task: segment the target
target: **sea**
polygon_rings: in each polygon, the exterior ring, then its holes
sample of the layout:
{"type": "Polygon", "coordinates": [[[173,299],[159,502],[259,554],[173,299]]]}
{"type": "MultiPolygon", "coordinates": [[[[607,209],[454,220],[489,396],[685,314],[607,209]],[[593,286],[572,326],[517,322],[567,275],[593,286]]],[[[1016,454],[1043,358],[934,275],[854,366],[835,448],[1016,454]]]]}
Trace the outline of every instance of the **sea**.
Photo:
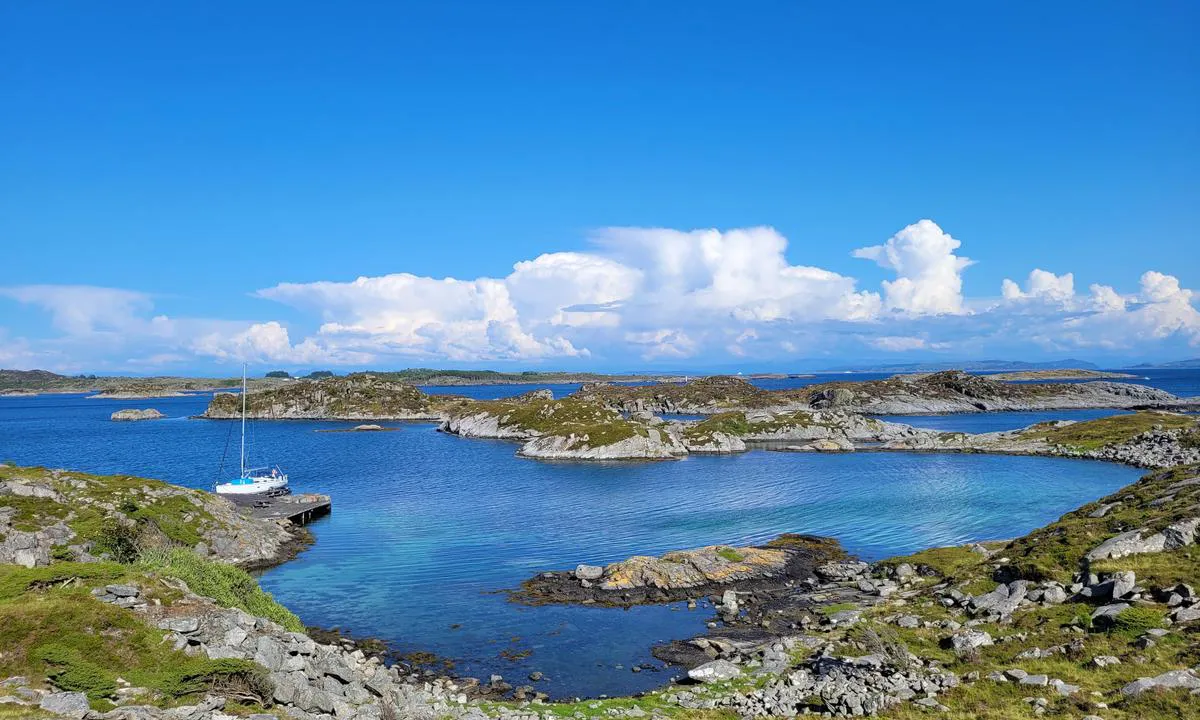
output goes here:
{"type": "MultiPolygon", "coordinates": [[[[384,640],[401,652],[432,653],[451,662],[454,673],[484,678],[497,673],[515,685],[530,684],[556,698],[627,694],[658,687],[680,672],[649,655],[653,645],[702,633],[714,612],[704,604],[690,611],[683,603],[628,609],[519,605],[506,593],[536,573],[703,545],[758,543],[788,531],[832,536],[867,561],[932,547],[1018,536],[1137,479],[1142,471],[1116,464],[1053,458],[901,453],[801,454],[757,450],[729,457],[696,456],[676,461],[621,463],[544,462],[518,458],[511,442],[467,439],[440,433],[432,423],[386,423],[391,433],[320,432],[348,428],[352,423],[316,421],[255,421],[248,424],[252,459],[284,466],[295,491],[331,494],[334,511],[310,526],[317,542],[296,559],[261,574],[260,583],[309,624],[384,640]],[[536,683],[525,679],[535,670],[545,677],[536,683]]],[[[147,400],[93,399],[79,394],[0,398],[0,458],[14,463],[145,476],[206,490],[237,466],[238,423],[195,419],[211,396],[203,394],[147,400]],[[108,419],[115,409],[153,407],[168,415],[162,420],[119,424],[108,419]]],[[[889,418],[933,428],[978,432],[1015,428],[1044,420],[1101,418],[1107,410],[889,418]]],[[[1138,381],[1186,396],[1200,394],[1200,371],[1138,371],[1138,381]]],[[[545,386],[561,397],[579,386],[496,385],[424,389],[481,398],[501,398],[545,386]]],[[[830,377],[755,380],[764,387],[797,387],[830,377]]],[[[870,380],[868,374],[835,377],[870,380]]]]}

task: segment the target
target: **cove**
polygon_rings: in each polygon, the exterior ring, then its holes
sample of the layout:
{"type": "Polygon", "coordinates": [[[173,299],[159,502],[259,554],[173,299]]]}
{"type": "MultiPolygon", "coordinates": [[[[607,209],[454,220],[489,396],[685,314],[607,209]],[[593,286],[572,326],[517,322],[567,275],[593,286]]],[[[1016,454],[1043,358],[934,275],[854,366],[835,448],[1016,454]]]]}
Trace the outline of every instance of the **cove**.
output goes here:
{"type": "MultiPolygon", "coordinates": [[[[748,544],[788,531],[836,536],[849,551],[871,560],[928,547],[1020,535],[1138,478],[1138,469],[1102,463],[1052,458],[884,453],[824,455],[755,451],[731,457],[694,456],[675,462],[595,464],[538,462],[516,458],[514,444],[444,436],[428,424],[399,425],[389,433],[318,433],[349,425],[329,422],[255,422],[253,445],[286,463],[297,491],[327,491],[334,499],[333,515],[311,526],[318,542],[297,559],[263,574],[262,584],[309,623],[379,637],[403,650],[428,651],[455,660],[457,673],[484,677],[497,672],[519,685],[533,669],[550,678],[534,685],[556,697],[628,693],[664,684],[672,671],[631,673],[633,664],[655,663],[648,653],[652,644],[700,633],[711,612],[678,606],[613,609],[518,606],[499,593],[537,572],[713,543],[748,544]]],[[[144,475],[198,488],[210,487],[234,423],[186,419],[204,408],[207,396],[118,402],[61,396],[0,399],[0,456],[19,463],[144,475]],[[157,407],[171,419],[129,424],[111,423],[107,415],[120,407],[157,407]]]]}

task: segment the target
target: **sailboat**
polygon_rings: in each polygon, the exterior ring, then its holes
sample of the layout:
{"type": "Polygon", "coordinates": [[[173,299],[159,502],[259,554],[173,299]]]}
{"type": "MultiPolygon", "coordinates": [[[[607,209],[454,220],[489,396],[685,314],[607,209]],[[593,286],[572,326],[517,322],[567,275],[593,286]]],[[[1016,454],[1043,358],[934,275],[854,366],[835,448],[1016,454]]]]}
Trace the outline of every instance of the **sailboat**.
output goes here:
{"type": "Polygon", "coordinates": [[[276,466],[271,467],[247,468],[246,443],[247,381],[246,368],[243,364],[243,379],[242,390],[240,470],[239,476],[226,482],[216,484],[215,493],[225,495],[247,495],[286,492],[289,477],[276,466]]]}

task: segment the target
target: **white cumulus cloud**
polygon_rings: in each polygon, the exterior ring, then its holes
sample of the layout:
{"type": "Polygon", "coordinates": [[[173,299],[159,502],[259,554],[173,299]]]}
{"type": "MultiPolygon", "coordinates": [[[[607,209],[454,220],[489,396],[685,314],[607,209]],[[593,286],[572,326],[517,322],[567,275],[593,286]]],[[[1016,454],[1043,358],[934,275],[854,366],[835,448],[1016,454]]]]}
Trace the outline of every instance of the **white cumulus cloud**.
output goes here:
{"type": "MultiPolygon", "coordinates": [[[[303,366],[392,367],[415,363],[539,362],[547,366],[572,361],[631,368],[638,362],[678,363],[736,360],[785,362],[818,358],[849,359],[866,352],[971,357],[1063,353],[1091,349],[1113,354],[1180,353],[1200,344],[1199,296],[1172,274],[1145,271],[1136,290],[1093,282],[1083,294],[1075,292],[1075,274],[1033,269],[1022,283],[1004,279],[1001,299],[963,296],[963,272],[972,262],[957,253],[962,244],[929,219],[905,227],[883,243],[853,251],[895,273],[878,292],[860,288],[856,278],[812,265],[788,261],[789,240],[773,228],[760,226],[727,230],[614,227],[596,231],[586,251],[549,253],[515,261],[510,272],[499,277],[425,277],[403,272],[305,283],[280,283],[252,294],[299,310],[289,324],[270,316],[252,321],[170,316],[156,310],[154,296],[133,290],[77,285],[31,285],[0,287],[0,297],[48,315],[50,323],[30,323],[46,336],[26,337],[9,330],[0,337],[0,365],[79,371],[187,366],[200,359],[220,363],[248,362],[303,366]]],[[[803,256],[803,244],[789,248],[794,256],[803,256]]]]}
{"type": "Polygon", "coordinates": [[[1075,297],[1073,273],[1068,272],[1062,275],[1039,269],[1035,269],[1030,272],[1024,289],[1011,279],[1005,279],[1002,284],[1002,297],[1009,301],[1032,300],[1041,301],[1061,305],[1071,304],[1075,297]]]}
{"type": "Polygon", "coordinates": [[[887,308],[913,314],[954,314],[963,312],[962,273],[973,262],[967,258],[955,255],[954,251],[961,246],[961,242],[946,233],[933,220],[923,219],[902,229],[881,245],[859,248],[852,253],[855,257],[873,260],[882,267],[895,271],[898,276],[894,281],[883,281],[887,308]]]}

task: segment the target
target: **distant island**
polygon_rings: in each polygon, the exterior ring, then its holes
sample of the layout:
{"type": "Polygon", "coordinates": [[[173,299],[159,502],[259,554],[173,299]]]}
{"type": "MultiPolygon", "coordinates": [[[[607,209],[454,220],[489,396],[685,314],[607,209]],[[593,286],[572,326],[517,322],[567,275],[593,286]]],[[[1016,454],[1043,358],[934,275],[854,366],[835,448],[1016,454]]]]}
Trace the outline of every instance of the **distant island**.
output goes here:
{"type": "Polygon", "coordinates": [[[1132,366],[1128,369],[1200,369],[1200,358],[1193,358],[1156,364],[1149,363],[1145,363],[1132,366]]]}
{"type": "MultiPolygon", "coordinates": [[[[97,393],[96,398],[128,399],[178,396],[183,393],[233,389],[241,384],[241,378],[213,378],[170,376],[143,377],[83,375],[68,376],[44,370],[22,370],[0,369],[0,396],[16,396],[46,393],[97,393]]],[[[424,368],[371,373],[380,378],[415,385],[448,386],[543,384],[580,384],[594,382],[681,382],[685,377],[669,374],[609,374],[586,372],[547,371],[503,372],[484,370],[440,370],[424,368]]],[[[314,371],[298,378],[279,370],[266,373],[265,377],[251,378],[249,383],[252,390],[269,389],[299,382],[320,380],[337,376],[329,370],[314,371]]],[[[786,375],[771,375],[768,377],[790,377],[786,375]]]]}
{"type": "Polygon", "coordinates": [[[1098,370],[1099,366],[1093,363],[1076,359],[1067,359],[1058,361],[1034,362],[999,360],[958,361],[867,365],[833,367],[822,372],[859,372],[903,374],[939,372],[949,370],[960,370],[968,372],[1006,372],[1061,369],[1079,369],[1098,370]]]}
{"type": "Polygon", "coordinates": [[[200,378],[167,376],[145,377],[83,375],[67,376],[44,370],[22,370],[0,369],[0,394],[11,395],[24,395],[44,393],[99,393],[106,397],[119,398],[169,397],[187,391],[206,391],[236,387],[240,382],[240,378],[200,378]]]}
{"type": "Polygon", "coordinates": [[[1133,379],[1138,377],[1137,375],[1115,372],[1073,368],[1065,368],[1063,369],[1031,370],[991,374],[987,377],[992,380],[1005,381],[1036,381],[1086,379],[1133,379]]]}

